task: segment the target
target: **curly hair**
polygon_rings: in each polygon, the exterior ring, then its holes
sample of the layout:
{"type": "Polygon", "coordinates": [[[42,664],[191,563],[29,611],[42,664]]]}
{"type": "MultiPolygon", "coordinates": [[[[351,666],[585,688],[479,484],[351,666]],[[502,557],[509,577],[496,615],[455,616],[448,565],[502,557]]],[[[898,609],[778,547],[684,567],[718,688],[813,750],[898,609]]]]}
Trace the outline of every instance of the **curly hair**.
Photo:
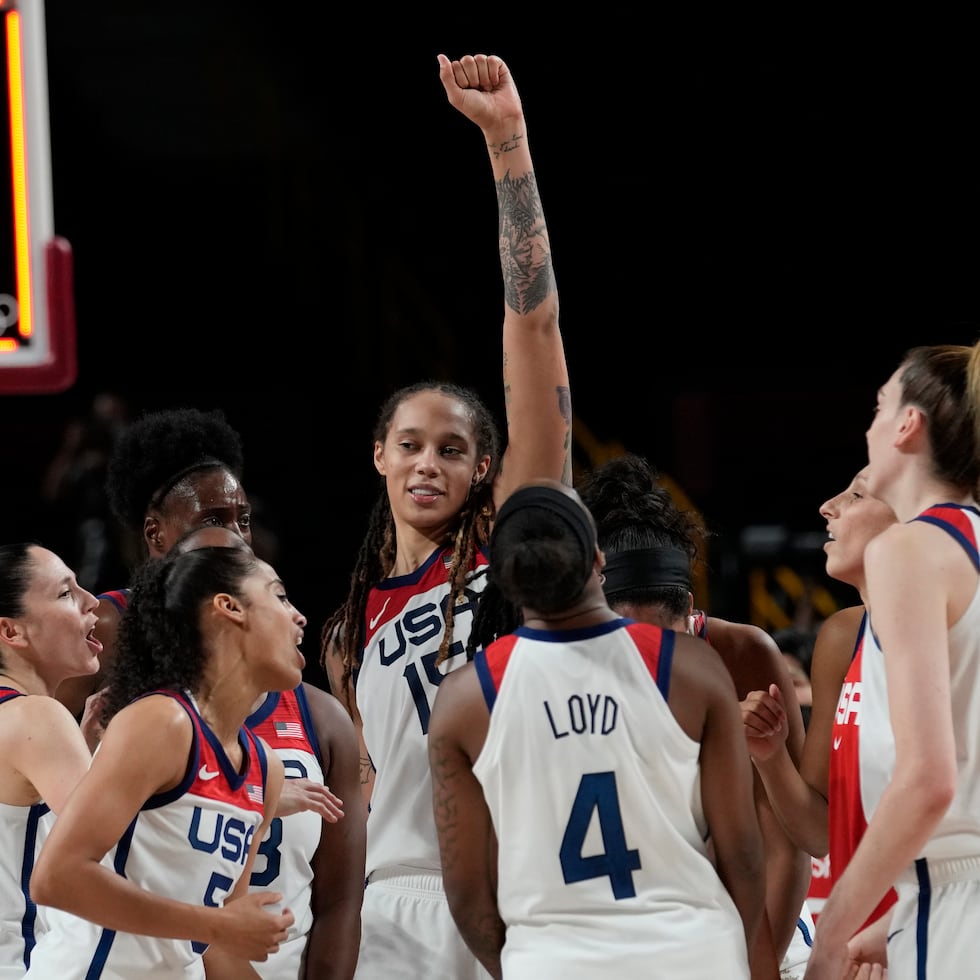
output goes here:
{"type": "Polygon", "coordinates": [[[201,683],[207,661],[200,625],[201,608],[213,595],[223,592],[243,597],[242,582],[256,570],[258,561],[250,549],[215,546],[186,551],[173,551],[161,559],[147,559],[136,570],[127,607],[120,621],[117,653],[109,670],[108,687],[102,718],[104,725],[115,714],[137,697],[159,689],[196,691],[201,683]]]}
{"type": "MultiPolygon", "coordinates": [[[[390,395],[381,408],[374,427],[373,440],[381,443],[386,439],[394,414],[403,402],[423,392],[435,392],[456,400],[464,407],[474,427],[477,456],[490,456],[490,465],[485,478],[473,487],[455,522],[455,527],[447,536],[446,544],[452,544],[452,562],[449,569],[450,595],[446,610],[446,627],[441,641],[437,663],[444,662],[453,643],[454,607],[464,600],[468,574],[478,550],[487,545],[493,514],[493,483],[499,468],[500,438],[498,427],[492,415],[475,391],[456,384],[439,381],[423,381],[401,388],[390,395]]],[[[368,528],[357,554],[346,599],[327,619],[321,630],[321,662],[325,667],[333,644],[338,648],[343,663],[342,684],[346,693],[354,669],[359,666],[365,610],[370,589],[387,577],[393,568],[396,554],[395,525],[383,477],[370,515],[368,528]]]]}
{"type": "MultiPolygon", "coordinates": [[[[645,549],[666,548],[685,554],[690,564],[701,561],[708,532],[692,514],[676,506],[669,491],[658,482],[659,474],[653,465],[638,455],[628,453],[607,462],[587,475],[578,489],[581,497],[596,521],[599,547],[608,558],[617,554],[645,549]]],[[[625,602],[660,605],[675,615],[685,615],[690,604],[689,590],[679,585],[638,584],[635,588],[617,591],[613,605],[625,602]]]]}
{"type": "Polygon", "coordinates": [[[184,476],[197,469],[218,466],[225,467],[240,479],[245,464],[241,436],[227,421],[222,410],[205,411],[194,408],[177,408],[146,413],[129,425],[120,436],[107,465],[106,491],[111,511],[123,525],[138,532],[142,527],[146,511],[154,500],[158,501],[184,476]]]}

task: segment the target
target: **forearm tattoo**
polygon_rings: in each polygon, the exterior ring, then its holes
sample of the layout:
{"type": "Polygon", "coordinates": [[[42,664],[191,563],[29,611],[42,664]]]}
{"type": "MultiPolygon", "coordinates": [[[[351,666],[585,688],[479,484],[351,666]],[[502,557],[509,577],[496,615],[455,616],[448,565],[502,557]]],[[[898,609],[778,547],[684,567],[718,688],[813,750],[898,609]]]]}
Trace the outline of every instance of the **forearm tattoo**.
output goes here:
{"type": "Polygon", "coordinates": [[[521,315],[537,309],[555,289],[549,239],[535,177],[532,171],[517,179],[511,179],[509,171],[497,184],[499,228],[499,248],[506,304],[521,315]]]}
{"type": "Polygon", "coordinates": [[[367,785],[372,781],[374,773],[374,768],[370,757],[360,756],[360,767],[361,785],[367,785]]]}
{"type": "Polygon", "coordinates": [[[503,154],[511,151],[520,146],[524,137],[516,132],[513,136],[497,144],[491,143],[487,144],[490,151],[494,159],[498,159],[503,154]]]}

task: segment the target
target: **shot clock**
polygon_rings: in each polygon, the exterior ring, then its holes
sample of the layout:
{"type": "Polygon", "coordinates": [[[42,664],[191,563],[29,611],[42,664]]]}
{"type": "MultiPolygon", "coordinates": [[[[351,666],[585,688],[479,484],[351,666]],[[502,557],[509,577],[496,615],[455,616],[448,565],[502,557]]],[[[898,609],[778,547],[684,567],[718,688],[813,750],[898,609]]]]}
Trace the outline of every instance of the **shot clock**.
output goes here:
{"type": "Polygon", "coordinates": [[[5,88],[0,113],[6,136],[0,157],[0,295],[0,394],[58,392],[70,387],[76,379],[76,347],[71,248],[68,242],[54,233],[47,85],[47,67],[43,0],[0,0],[0,46],[5,88]]]}

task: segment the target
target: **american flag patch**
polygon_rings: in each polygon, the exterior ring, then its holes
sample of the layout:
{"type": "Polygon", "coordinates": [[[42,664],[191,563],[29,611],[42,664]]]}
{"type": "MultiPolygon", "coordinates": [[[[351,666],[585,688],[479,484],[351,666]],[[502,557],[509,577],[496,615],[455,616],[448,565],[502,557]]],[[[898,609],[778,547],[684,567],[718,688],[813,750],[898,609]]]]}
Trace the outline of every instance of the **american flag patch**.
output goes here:
{"type": "Polygon", "coordinates": [[[260,804],[264,803],[263,787],[260,785],[246,784],[246,789],[249,799],[256,803],[260,804]]]}
{"type": "Polygon", "coordinates": [[[301,738],[303,734],[300,724],[297,722],[274,721],[274,728],[277,735],[290,738],[301,738]]]}

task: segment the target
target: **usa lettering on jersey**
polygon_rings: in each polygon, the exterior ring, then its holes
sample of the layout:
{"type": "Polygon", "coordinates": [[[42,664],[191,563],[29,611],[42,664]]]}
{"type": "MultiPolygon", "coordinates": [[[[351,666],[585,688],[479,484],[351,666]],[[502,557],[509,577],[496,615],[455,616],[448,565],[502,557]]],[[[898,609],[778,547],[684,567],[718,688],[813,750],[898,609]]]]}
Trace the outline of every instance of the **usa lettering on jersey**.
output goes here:
{"type": "Polygon", "coordinates": [[[211,813],[195,806],[187,838],[193,849],[207,853],[216,853],[220,847],[222,857],[244,866],[248,855],[255,829],[240,819],[217,813],[211,813]],[[203,827],[202,818],[206,816],[212,816],[213,820],[208,828],[203,827]]]}
{"type": "MultiPolygon", "coordinates": [[[[432,601],[414,605],[390,619],[378,630],[375,638],[380,662],[383,666],[391,666],[422,645],[429,644],[436,653],[445,628],[448,595],[443,595],[438,602],[432,601]]],[[[464,592],[465,600],[454,607],[454,619],[461,635],[465,636],[467,631],[463,629],[464,617],[474,613],[480,592],[466,588],[464,592]]],[[[464,643],[457,639],[450,648],[449,655],[454,656],[464,651],[464,643]]]]}

